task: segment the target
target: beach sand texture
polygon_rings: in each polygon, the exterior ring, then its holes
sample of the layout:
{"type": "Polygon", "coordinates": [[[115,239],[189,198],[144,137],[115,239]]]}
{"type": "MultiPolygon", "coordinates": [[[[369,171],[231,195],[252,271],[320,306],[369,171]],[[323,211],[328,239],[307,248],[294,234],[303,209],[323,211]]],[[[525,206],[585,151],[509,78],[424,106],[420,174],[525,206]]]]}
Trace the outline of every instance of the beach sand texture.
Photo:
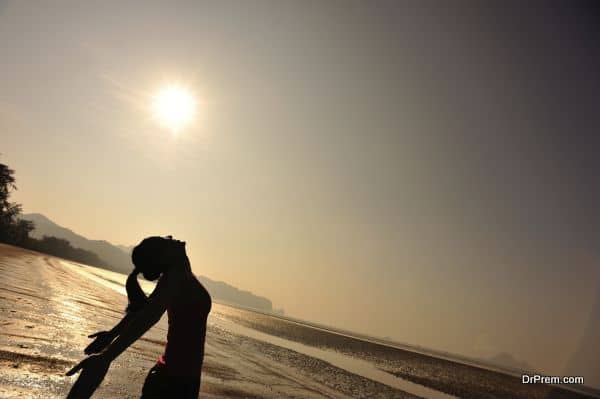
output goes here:
{"type": "MultiPolygon", "coordinates": [[[[380,370],[464,398],[587,398],[580,394],[541,385],[521,385],[517,378],[408,351],[389,348],[291,322],[274,323],[275,318],[258,314],[252,317],[238,317],[241,311],[216,302],[209,317],[200,398],[417,398],[413,394],[353,373],[316,358],[239,333],[239,329],[230,328],[233,319],[246,328],[303,343],[312,347],[318,346],[356,358],[370,361],[380,370]]],[[[121,319],[127,301],[125,296],[76,271],[80,265],[47,255],[0,244],[0,398],[64,398],[77,377],[64,377],[65,372],[84,357],[83,350],[91,340],[86,336],[97,331],[109,329],[121,319]]],[[[93,398],[138,398],[147,373],[164,349],[167,324],[165,317],[114,361],[103,383],[95,393],[93,398]]]]}

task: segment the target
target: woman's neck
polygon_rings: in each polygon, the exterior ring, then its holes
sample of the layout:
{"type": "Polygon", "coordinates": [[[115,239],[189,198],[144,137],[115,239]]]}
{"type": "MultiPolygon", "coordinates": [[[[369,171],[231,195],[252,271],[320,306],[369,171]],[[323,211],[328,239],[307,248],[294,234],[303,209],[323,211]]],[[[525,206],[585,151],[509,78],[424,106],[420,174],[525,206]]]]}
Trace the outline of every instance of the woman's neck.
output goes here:
{"type": "Polygon", "coordinates": [[[191,265],[187,256],[185,254],[173,260],[169,269],[170,271],[181,272],[191,272],[191,265]]]}

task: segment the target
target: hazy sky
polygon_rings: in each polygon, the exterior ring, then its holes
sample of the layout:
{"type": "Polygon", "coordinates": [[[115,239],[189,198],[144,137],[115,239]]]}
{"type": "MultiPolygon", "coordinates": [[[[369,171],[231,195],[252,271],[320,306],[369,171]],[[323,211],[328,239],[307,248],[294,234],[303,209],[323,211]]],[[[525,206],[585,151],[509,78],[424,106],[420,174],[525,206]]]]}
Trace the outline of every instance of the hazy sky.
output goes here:
{"type": "Polygon", "coordinates": [[[547,372],[561,373],[600,316],[598,260],[599,216],[599,72],[597,16],[583,6],[508,7],[504,1],[496,8],[451,7],[443,1],[432,7],[422,3],[349,1],[89,2],[15,2],[0,2],[0,161],[15,169],[19,190],[13,197],[29,212],[39,212],[87,237],[130,245],[148,235],[171,234],[187,241],[194,271],[267,297],[292,316],[465,355],[488,357],[504,351],[547,372]],[[194,125],[175,136],[157,125],[149,111],[150,98],[164,83],[179,82],[197,94],[199,115],[194,125]]]}

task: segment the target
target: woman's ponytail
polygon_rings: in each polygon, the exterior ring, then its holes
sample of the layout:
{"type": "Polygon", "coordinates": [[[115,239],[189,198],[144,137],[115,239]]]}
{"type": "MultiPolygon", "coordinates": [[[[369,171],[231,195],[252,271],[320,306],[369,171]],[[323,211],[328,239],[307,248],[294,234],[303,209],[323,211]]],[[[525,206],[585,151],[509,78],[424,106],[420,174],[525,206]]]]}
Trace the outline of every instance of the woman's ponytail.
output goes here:
{"type": "Polygon", "coordinates": [[[129,302],[125,312],[135,312],[141,309],[148,301],[147,297],[141,288],[137,279],[138,270],[134,269],[129,275],[126,281],[126,285],[125,285],[129,302]]]}
{"type": "Polygon", "coordinates": [[[168,245],[169,241],[162,237],[156,236],[146,238],[139,244],[133,248],[131,255],[131,259],[134,266],[134,269],[127,279],[126,286],[129,304],[126,310],[128,312],[132,311],[134,312],[142,308],[148,301],[148,299],[142,290],[137,280],[137,274],[144,270],[153,269],[155,260],[161,257],[168,245]]]}

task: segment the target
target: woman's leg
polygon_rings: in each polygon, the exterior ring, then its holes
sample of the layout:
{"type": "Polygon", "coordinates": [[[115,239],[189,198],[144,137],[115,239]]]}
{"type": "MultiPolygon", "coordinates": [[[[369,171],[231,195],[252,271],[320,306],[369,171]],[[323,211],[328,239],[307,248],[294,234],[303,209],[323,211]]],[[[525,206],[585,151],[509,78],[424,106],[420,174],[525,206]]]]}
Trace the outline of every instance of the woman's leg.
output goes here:
{"type": "Polygon", "coordinates": [[[167,391],[167,397],[171,398],[186,399],[198,399],[200,388],[200,378],[173,376],[170,379],[170,384],[167,391]]]}
{"type": "MultiPolygon", "coordinates": [[[[191,399],[198,399],[200,388],[200,379],[196,378],[180,376],[168,376],[165,383],[160,386],[164,388],[163,392],[164,398],[191,399]]],[[[142,399],[147,399],[144,395],[142,399]]],[[[154,396],[148,397],[154,399],[154,396]]]]}
{"type": "Polygon", "coordinates": [[[167,376],[163,367],[159,365],[155,365],[149,372],[143,385],[141,399],[162,399],[171,398],[169,391],[169,377],[167,376]]]}
{"type": "Polygon", "coordinates": [[[194,399],[198,399],[200,391],[200,378],[189,378],[186,383],[185,394],[184,398],[194,399]]]}

